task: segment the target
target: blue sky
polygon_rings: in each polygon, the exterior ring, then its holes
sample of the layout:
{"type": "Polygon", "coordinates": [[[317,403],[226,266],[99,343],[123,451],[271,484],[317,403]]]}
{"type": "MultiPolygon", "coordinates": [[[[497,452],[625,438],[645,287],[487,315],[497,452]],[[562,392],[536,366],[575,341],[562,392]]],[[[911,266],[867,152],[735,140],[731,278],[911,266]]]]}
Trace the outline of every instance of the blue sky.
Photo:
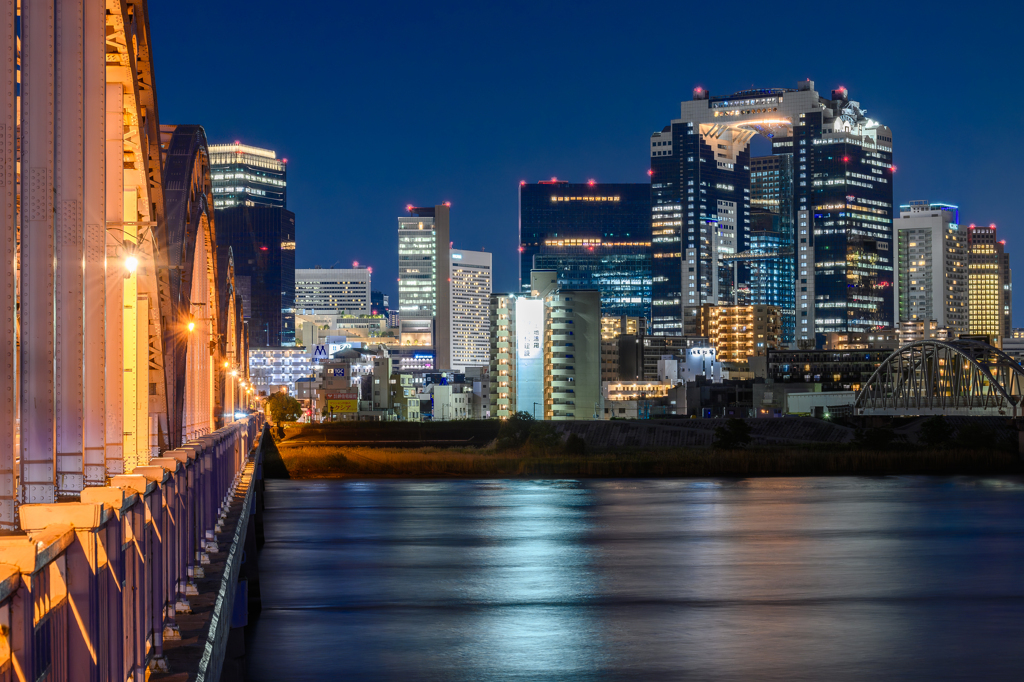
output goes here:
{"type": "MultiPolygon", "coordinates": [[[[495,253],[495,290],[512,290],[517,284],[517,185],[555,176],[573,181],[647,182],[649,135],[679,115],[679,104],[698,84],[718,96],[749,87],[792,87],[809,76],[822,94],[844,84],[871,116],[893,128],[897,203],[923,199],[959,204],[962,223],[997,224],[1017,267],[1021,219],[1024,83],[1017,31],[1024,15],[1017,3],[669,3],[497,3],[347,2],[314,4],[250,1],[153,0],[149,3],[161,123],[202,123],[211,141],[240,141],[274,149],[289,162],[289,208],[296,213],[298,267],[358,262],[374,266],[374,287],[395,294],[397,273],[397,218],[406,206],[452,201],[452,237],[457,247],[495,253]]],[[[1024,327],[1024,292],[1015,299],[1016,324],[1024,327]]]]}

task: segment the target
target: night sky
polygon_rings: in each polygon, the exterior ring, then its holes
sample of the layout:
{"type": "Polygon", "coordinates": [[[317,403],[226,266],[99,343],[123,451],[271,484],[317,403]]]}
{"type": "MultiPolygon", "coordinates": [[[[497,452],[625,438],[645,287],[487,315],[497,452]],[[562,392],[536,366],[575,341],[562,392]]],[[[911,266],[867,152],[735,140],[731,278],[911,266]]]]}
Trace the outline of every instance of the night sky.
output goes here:
{"type": "MultiPolygon", "coordinates": [[[[149,0],[161,123],[202,123],[211,142],[240,142],[273,149],[288,160],[288,208],[297,214],[297,267],[372,265],[374,289],[397,293],[397,223],[406,206],[452,202],[452,237],[456,247],[494,252],[496,291],[517,288],[517,185],[556,176],[574,182],[647,182],[649,135],[679,116],[679,105],[699,84],[717,97],[750,87],[792,87],[808,76],[822,95],[843,84],[875,120],[893,128],[896,204],[921,199],[959,204],[962,223],[997,224],[1017,269],[1024,181],[1024,79],[1018,31],[1024,19],[1020,3],[797,2],[537,3],[271,2],[267,0],[149,0]]],[[[1014,297],[1015,326],[1024,326],[1024,292],[1014,297]]]]}

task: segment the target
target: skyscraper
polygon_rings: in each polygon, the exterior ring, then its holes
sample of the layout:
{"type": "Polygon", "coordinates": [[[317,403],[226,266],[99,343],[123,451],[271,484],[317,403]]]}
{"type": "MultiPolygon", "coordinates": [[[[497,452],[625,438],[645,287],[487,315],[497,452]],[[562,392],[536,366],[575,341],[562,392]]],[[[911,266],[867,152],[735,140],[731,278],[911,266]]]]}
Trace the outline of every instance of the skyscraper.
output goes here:
{"type": "Polygon", "coordinates": [[[896,241],[894,252],[896,264],[897,322],[926,321],[935,320],[938,328],[947,328],[951,337],[968,332],[968,232],[960,228],[957,207],[953,205],[922,201],[912,201],[907,205],[901,206],[899,217],[893,222],[896,241]]]}
{"type": "Polygon", "coordinates": [[[411,216],[398,218],[399,253],[399,283],[400,336],[402,345],[431,346],[436,350],[435,369],[451,369],[451,341],[450,337],[451,299],[449,276],[450,268],[449,203],[431,207],[406,207],[411,216]]]}
{"type": "Polygon", "coordinates": [[[371,314],[376,315],[382,315],[386,318],[390,318],[389,296],[380,291],[371,291],[371,314]]]}
{"type": "Polygon", "coordinates": [[[489,367],[489,302],[492,289],[492,254],[487,252],[454,250],[450,250],[450,279],[451,287],[450,348],[451,369],[462,372],[468,367],[489,367]]]}
{"type": "Polygon", "coordinates": [[[340,312],[355,315],[371,314],[371,272],[367,267],[362,268],[340,269],[329,268],[297,269],[295,273],[295,305],[297,309],[319,313],[330,312],[340,312]]]}
{"type": "Polygon", "coordinates": [[[243,299],[243,309],[248,315],[249,347],[270,347],[295,345],[295,215],[286,209],[245,205],[216,210],[215,217],[219,249],[231,249],[234,257],[236,284],[243,299]]]}
{"type": "Polygon", "coordinates": [[[969,333],[988,336],[998,341],[1011,336],[1012,320],[1009,313],[1011,284],[1008,256],[1005,252],[1004,243],[998,240],[996,226],[976,226],[972,224],[968,229],[968,250],[969,333]]]}
{"type": "Polygon", "coordinates": [[[276,151],[236,143],[209,145],[213,197],[215,209],[237,206],[263,206],[281,208],[286,207],[286,194],[287,182],[285,161],[276,159],[276,151]]]}
{"type": "Polygon", "coordinates": [[[601,292],[601,306],[604,314],[618,316],[625,315],[648,318],[651,296],[650,225],[650,186],[645,183],[637,184],[571,183],[554,179],[533,184],[520,183],[520,290],[528,294],[531,269],[553,270],[557,273],[559,286],[563,290],[595,289],[601,292]]]}
{"type": "MultiPolygon", "coordinates": [[[[793,169],[792,194],[787,198],[781,179],[778,194],[780,212],[788,199],[793,205],[797,341],[813,344],[815,334],[833,331],[862,331],[893,326],[892,199],[892,137],[888,128],[868,118],[858,102],[849,99],[845,87],[832,91],[831,98],[820,97],[811,81],[803,81],[796,90],[777,88],[748,90],[715,99],[698,87],[691,101],[681,103],[681,117],[651,136],[652,306],[652,329],[657,335],[695,334],[698,307],[705,303],[728,303],[734,300],[738,274],[728,257],[748,248],[751,222],[751,178],[750,139],[759,134],[772,141],[772,155],[786,155],[793,169]]],[[[762,183],[756,185],[759,201],[776,201],[775,192],[762,183]]]]}

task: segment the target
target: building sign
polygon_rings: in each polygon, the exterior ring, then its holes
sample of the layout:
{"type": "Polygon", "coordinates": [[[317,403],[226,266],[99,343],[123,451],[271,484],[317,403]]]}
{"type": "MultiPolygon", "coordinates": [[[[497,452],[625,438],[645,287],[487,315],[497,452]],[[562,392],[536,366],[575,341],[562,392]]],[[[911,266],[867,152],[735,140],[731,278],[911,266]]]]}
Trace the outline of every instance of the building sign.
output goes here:
{"type": "Polygon", "coordinates": [[[328,413],[332,414],[353,413],[358,412],[358,392],[337,392],[333,391],[326,393],[328,413]]]}
{"type": "Polygon", "coordinates": [[[517,359],[516,372],[517,405],[519,409],[536,415],[537,419],[543,419],[544,388],[543,383],[543,361],[544,301],[539,299],[519,298],[515,300],[516,310],[516,355],[517,359]]]}
{"type": "Polygon", "coordinates": [[[322,362],[328,358],[327,346],[323,345],[316,345],[312,359],[314,363],[322,362]]]}

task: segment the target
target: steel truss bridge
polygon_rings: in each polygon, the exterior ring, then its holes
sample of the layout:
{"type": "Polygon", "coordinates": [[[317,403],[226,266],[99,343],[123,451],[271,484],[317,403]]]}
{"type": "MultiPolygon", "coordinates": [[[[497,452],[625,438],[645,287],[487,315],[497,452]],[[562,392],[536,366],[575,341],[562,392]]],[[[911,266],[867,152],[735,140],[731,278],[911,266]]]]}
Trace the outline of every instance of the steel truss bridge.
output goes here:
{"type": "MultiPolygon", "coordinates": [[[[147,669],[165,669],[164,642],[178,637],[174,613],[185,613],[204,566],[219,549],[217,539],[230,510],[245,502],[256,465],[248,458],[258,430],[258,418],[236,414],[249,404],[247,349],[230,248],[217,242],[206,139],[201,126],[160,125],[146,0],[0,0],[0,283],[0,536],[0,680],[144,680],[147,669]]],[[[231,588],[217,599],[231,608],[231,588]]]]}
{"type": "Polygon", "coordinates": [[[860,415],[900,415],[1023,416],[1021,402],[1024,397],[1024,368],[1004,352],[981,341],[960,339],[956,341],[925,340],[908,344],[895,351],[873,374],[857,396],[855,410],[860,415]]]}

